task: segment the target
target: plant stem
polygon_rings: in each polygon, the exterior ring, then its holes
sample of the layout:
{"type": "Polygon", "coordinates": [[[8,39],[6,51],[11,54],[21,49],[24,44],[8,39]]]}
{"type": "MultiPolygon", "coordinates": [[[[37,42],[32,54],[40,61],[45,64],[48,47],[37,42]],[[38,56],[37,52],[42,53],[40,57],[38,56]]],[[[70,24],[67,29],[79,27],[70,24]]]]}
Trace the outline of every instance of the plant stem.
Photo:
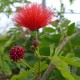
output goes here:
{"type": "Polygon", "coordinates": [[[49,66],[47,69],[41,79],[42,80],[46,80],[51,71],[54,69],[54,66],[51,62],[49,66]]]}
{"type": "Polygon", "coordinates": [[[38,69],[37,80],[40,80],[41,75],[40,74],[40,66],[41,58],[39,52],[39,47],[37,47],[36,52],[38,60],[38,69]]]}
{"type": "MultiPolygon", "coordinates": [[[[39,47],[36,48],[36,53],[38,57],[38,69],[37,80],[40,80],[41,75],[40,74],[40,63],[41,61],[39,51],[39,47]]],[[[35,37],[37,41],[38,39],[38,31],[35,31],[35,37]]]]}
{"type": "Polygon", "coordinates": [[[40,61],[42,60],[38,59],[38,75],[37,80],[40,80],[41,77],[40,72],[40,61]]]}
{"type": "Polygon", "coordinates": [[[50,57],[46,56],[40,56],[41,59],[46,58],[46,59],[50,59],[50,57]]]}
{"type": "Polygon", "coordinates": [[[5,74],[4,69],[4,58],[3,57],[4,55],[2,53],[1,58],[2,65],[1,66],[3,74],[5,74]]]}
{"type": "MultiPolygon", "coordinates": [[[[70,36],[66,37],[60,45],[59,48],[59,54],[63,48],[68,41],[77,35],[80,34],[80,32],[77,32],[75,33],[70,36]]],[[[42,80],[46,80],[51,71],[54,69],[54,65],[51,63],[50,63],[47,69],[41,79],[42,80]]]]}
{"type": "Polygon", "coordinates": [[[37,71],[29,65],[22,59],[21,60],[27,67],[31,69],[35,72],[37,73],[37,71]]]}
{"type": "Polygon", "coordinates": [[[36,29],[35,34],[35,38],[37,41],[38,37],[38,31],[36,29]]]}
{"type": "Polygon", "coordinates": [[[74,51],[74,50],[70,41],[69,42],[71,51],[75,56],[74,51]]]}

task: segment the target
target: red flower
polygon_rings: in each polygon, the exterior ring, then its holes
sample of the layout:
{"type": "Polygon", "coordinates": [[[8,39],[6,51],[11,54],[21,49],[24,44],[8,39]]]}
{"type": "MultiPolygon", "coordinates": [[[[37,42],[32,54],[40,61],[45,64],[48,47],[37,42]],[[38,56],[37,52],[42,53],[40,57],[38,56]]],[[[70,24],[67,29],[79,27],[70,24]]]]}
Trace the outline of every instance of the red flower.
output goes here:
{"type": "Polygon", "coordinates": [[[19,10],[17,12],[15,15],[15,18],[14,16],[13,21],[18,25],[23,26],[33,31],[34,30],[36,30],[40,28],[44,27],[49,24],[50,24],[53,16],[53,13],[50,9],[46,7],[41,4],[33,3],[34,4],[29,4],[23,7],[19,10]]]}
{"type": "Polygon", "coordinates": [[[15,46],[11,48],[10,53],[10,59],[11,59],[16,62],[21,59],[23,59],[24,55],[24,51],[22,47],[18,46],[15,46]]]}

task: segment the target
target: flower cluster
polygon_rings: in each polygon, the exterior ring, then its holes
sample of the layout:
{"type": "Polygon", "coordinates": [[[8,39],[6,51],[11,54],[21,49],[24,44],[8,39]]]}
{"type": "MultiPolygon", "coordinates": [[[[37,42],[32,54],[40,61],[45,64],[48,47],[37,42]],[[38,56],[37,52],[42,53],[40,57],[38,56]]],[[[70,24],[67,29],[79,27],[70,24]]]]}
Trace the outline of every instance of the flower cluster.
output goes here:
{"type": "Polygon", "coordinates": [[[20,10],[17,11],[13,19],[13,20],[17,25],[28,28],[29,29],[32,31],[36,30],[40,28],[44,27],[52,22],[53,13],[52,10],[51,10],[45,6],[41,5],[43,4],[31,3],[33,4],[28,4],[20,9],[20,10]]]}
{"type": "MultiPolygon", "coordinates": [[[[14,17],[13,20],[14,23],[20,26],[25,27],[32,31],[38,30],[40,28],[44,27],[52,22],[53,14],[52,10],[51,10],[45,6],[41,4],[33,3],[28,4],[26,5],[16,12],[14,17]]],[[[21,59],[23,59],[24,55],[24,50],[19,46],[15,46],[11,48],[10,53],[10,59],[11,59],[16,62],[21,59]]],[[[39,45],[39,41],[38,40],[34,40],[33,43],[32,43],[35,48],[39,45]]]]}
{"type": "Polygon", "coordinates": [[[23,59],[24,55],[24,51],[22,47],[18,46],[15,46],[11,48],[10,51],[10,59],[11,59],[16,62],[21,59],[23,59]]]}

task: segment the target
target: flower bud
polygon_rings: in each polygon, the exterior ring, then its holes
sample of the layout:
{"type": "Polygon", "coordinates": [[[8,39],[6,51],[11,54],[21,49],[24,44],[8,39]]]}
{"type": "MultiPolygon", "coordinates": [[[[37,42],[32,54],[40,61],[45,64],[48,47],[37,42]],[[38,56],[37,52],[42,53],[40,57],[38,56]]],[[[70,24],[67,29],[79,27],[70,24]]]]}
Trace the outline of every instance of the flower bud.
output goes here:
{"type": "Polygon", "coordinates": [[[11,48],[10,51],[10,59],[11,59],[16,62],[20,60],[21,59],[23,59],[24,55],[24,51],[22,47],[18,46],[15,46],[11,48]]]}
{"type": "Polygon", "coordinates": [[[33,46],[36,47],[38,47],[39,43],[39,41],[38,40],[34,40],[33,42],[33,46]]]}

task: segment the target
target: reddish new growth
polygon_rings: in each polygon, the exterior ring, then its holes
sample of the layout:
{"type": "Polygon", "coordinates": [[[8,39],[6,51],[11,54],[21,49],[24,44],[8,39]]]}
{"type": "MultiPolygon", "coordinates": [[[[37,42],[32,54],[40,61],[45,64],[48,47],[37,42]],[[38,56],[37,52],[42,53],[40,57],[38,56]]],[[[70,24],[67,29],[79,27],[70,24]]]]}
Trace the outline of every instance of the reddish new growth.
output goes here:
{"type": "Polygon", "coordinates": [[[33,46],[36,47],[38,47],[39,43],[39,41],[38,40],[34,40],[33,42],[33,46]]]}
{"type": "Polygon", "coordinates": [[[10,53],[10,59],[11,59],[16,62],[20,60],[21,59],[23,59],[24,55],[24,51],[22,47],[18,46],[15,46],[11,48],[10,53]]]}
{"type": "Polygon", "coordinates": [[[13,20],[17,25],[25,27],[31,30],[32,31],[36,30],[40,28],[44,27],[52,22],[53,13],[50,9],[45,6],[42,5],[42,4],[32,3],[34,4],[29,4],[23,7],[19,10],[17,11],[13,19],[13,20]]]}

